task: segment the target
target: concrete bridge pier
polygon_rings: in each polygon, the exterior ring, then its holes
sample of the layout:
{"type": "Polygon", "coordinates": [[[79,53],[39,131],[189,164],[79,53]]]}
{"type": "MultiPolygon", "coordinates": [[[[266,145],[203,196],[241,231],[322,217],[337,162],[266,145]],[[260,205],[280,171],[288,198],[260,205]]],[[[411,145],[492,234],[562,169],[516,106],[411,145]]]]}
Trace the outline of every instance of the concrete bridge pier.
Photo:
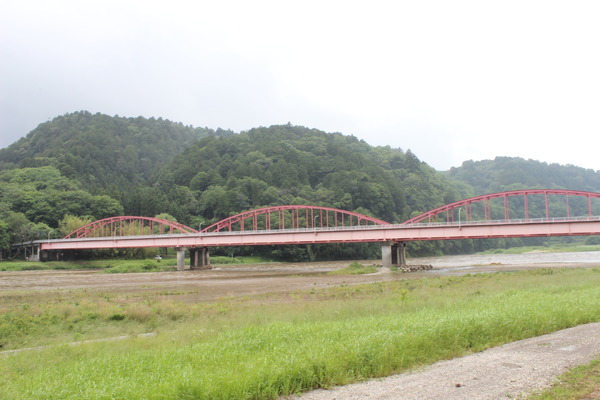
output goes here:
{"type": "Polygon", "coordinates": [[[190,249],[190,267],[193,269],[204,269],[210,267],[210,252],[208,247],[203,247],[201,248],[196,248],[190,249]]]}
{"type": "Polygon", "coordinates": [[[185,270],[185,253],[187,249],[184,247],[178,247],[177,249],[176,247],[177,255],[177,271],[181,271],[185,270]]]}
{"type": "Polygon", "coordinates": [[[190,269],[192,269],[197,266],[198,266],[199,262],[200,262],[199,259],[200,256],[197,248],[192,248],[189,250],[190,256],[190,269]]]}
{"type": "Polygon", "coordinates": [[[406,265],[406,242],[385,242],[382,246],[382,266],[385,267],[398,266],[402,266],[406,265]]]}
{"type": "Polygon", "coordinates": [[[41,247],[38,245],[31,247],[31,252],[29,256],[27,256],[27,250],[26,253],[26,259],[29,261],[34,261],[39,262],[40,260],[41,247]]]}

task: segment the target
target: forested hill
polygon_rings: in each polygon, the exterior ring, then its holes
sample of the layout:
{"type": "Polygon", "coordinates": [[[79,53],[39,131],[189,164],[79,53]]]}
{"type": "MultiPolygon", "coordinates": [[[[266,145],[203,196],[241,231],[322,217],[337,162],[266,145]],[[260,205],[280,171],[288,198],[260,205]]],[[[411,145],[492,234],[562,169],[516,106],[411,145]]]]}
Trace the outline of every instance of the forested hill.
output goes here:
{"type": "Polygon", "coordinates": [[[444,173],[450,179],[468,184],[472,188],[473,194],[484,194],[512,190],[536,188],[561,189],[580,190],[594,192],[600,191],[600,172],[571,165],[550,164],[543,162],[513,157],[497,157],[493,160],[475,161],[465,161],[461,167],[454,168],[444,173]]]}
{"type": "Polygon", "coordinates": [[[286,204],[307,204],[327,206],[362,212],[391,222],[401,222],[415,212],[421,212],[440,205],[459,196],[445,178],[410,152],[388,147],[373,147],[355,137],[327,133],[314,129],[289,125],[253,129],[230,137],[209,136],[200,140],[174,159],[170,166],[164,166],[157,184],[165,194],[184,189],[189,190],[190,201],[184,204],[192,205],[193,209],[187,210],[193,215],[201,215],[210,220],[217,220],[241,211],[264,206],[286,204]]]}
{"type": "Polygon", "coordinates": [[[10,146],[0,151],[0,169],[51,166],[58,168],[64,176],[78,180],[87,189],[93,191],[117,192],[133,185],[150,185],[160,168],[192,143],[204,136],[212,134],[233,135],[233,132],[220,130],[216,132],[205,128],[194,128],[167,120],[141,117],[134,118],[112,117],[104,114],[82,111],[61,116],[40,125],[26,136],[10,146]]]}

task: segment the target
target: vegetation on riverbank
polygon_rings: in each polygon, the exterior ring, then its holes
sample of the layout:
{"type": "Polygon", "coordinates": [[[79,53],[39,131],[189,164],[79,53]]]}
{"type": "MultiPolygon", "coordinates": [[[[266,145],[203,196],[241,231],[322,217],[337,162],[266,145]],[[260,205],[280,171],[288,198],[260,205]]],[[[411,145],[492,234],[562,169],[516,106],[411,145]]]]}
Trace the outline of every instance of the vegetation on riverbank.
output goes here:
{"type": "Polygon", "coordinates": [[[589,364],[576,367],[558,378],[556,383],[550,388],[541,392],[533,394],[529,397],[529,400],[568,400],[595,399],[600,394],[600,357],[589,364]],[[589,396],[593,394],[595,397],[589,396]]]}
{"type": "MultiPolygon", "coordinates": [[[[177,262],[175,257],[164,257],[159,261],[152,259],[105,259],[85,260],[63,261],[39,262],[21,261],[5,261],[0,263],[0,271],[17,271],[40,270],[102,270],[109,273],[147,272],[168,271],[175,270],[177,262]]],[[[211,263],[215,265],[234,264],[245,264],[266,263],[272,261],[261,257],[252,256],[236,257],[216,256],[211,258],[211,263]]],[[[190,264],[189,257],[186,261],[186,265],[190,264]]]]}
{"type": "Polygon", "coordinates": [[[360,263],[356,262],[352,262],[348,267],[328,272],[329,275],[357,275],[370,274],[378,272],[378,266],[374,265],[368,265],[366,266],[360,263]]]}
{"type": "Polygon", "coordinates": [[[5,349],[11,349],[154,331],[155,337],[75,346],[59,344],[43,349],[1,355],[0,374],[9,378],[0,381],[0,398],[13,399],[104,398],[153,399],[177,398],[212,399],[267,399],[316,387],[325,387],[393,373],[438,360],[451,358],[504,343],[538,335],[580,324],[600,320],[600,269],[544,269],[514,273],[486,274],[407,280],[288,293],[276,293],[239,298],[229,298],[209,303],[192,303],[179,301],[190,293],[140,290],[129,293],[105,293],[89,291],[0,292],[0,335],[5,349]]]}

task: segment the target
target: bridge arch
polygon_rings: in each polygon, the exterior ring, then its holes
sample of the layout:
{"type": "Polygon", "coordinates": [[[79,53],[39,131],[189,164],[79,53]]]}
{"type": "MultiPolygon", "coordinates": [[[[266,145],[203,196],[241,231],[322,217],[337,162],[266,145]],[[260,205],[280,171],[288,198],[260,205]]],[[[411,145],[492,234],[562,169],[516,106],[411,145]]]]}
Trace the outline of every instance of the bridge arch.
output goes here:
{"type": "MultiPolygon", "coordinates": [[[[556,217],[569,218],[576,216],[593,216],[593,204],[600,210],[600,193],[570,190],[546,189],[530,189],[501,192],[477,196],[452,203],[433,209],[407,220],[402,224],[429,223],[465,223],[496,220],[525,219],[549,220],[556,217]],[[537,215],[531,212],[532,207],[537,210],[537,215]],[[560,196],[563,200],[557,201],[560,196]]],[[[358,227],[368,225],[391,225],[387,222],[358,213],[334,208],[305,205],[281,205],[250,210],[224,219],[208,226],[202,232],[299,229],[358,227]]],[[[182,224],[164,219],[138,216],[121,216],[102,219],[85,225],[66,235],[64,239],[92,237],[128,236],[149,234],[198,233],[198,230],[182,224]]]]}
{"type": "Polygon", "coordinates": [[[63,239],[68,239],[90,237],[102,237],[153,234],[196,233],[199,231],[185,225],[165,219],[136,216],[117,216],[94,221],[83,226],[66,235],[63,239]]]}
{"type": "Polygon", "coordinates": [[[600,193],[570,190],[550,189],[527,189],[501,192],[477,196],[452,203],[431,210],[409,219],[402,224],[443,222],[447,223],[462,222],[466,223],[480,221],[503,220],[509,221],[512,215],[517,214],[516,218],[528,220],[533,219],[551,220],[553,218],[568,218],[575,217],[574,208],[580,212],[580,216],[585,216],[589,217],[593,215],[593,203],[599,203],[595,206],[600,209],[600,193]],[[531,214],[531,205],[537,203],[538,210],[542,209],[543,213],[536,215],[531,214]],[[514,202],[518,198],[522,199],[518,202],[514,202]],[[557,199],[562,196],[562,200],[557,199]]]}
{"type": "Polygon", "coordinates": [[[304,205],[282,205],[262,208],[244,212],[221,220],[205,228],[202,232],[236,231],[252,230],[301,229],[353,227],[364,225],[389,225],[388,222],[358,213],[332,208],[304,205]]]}

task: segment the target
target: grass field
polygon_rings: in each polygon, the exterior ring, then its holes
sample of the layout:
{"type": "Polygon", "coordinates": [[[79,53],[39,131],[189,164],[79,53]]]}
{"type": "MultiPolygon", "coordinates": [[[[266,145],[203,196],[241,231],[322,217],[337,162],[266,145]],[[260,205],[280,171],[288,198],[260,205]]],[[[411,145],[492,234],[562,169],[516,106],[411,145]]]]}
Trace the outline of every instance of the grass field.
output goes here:
{"type": "Polygon", "coordinates": [[[233,297],[209,303],[184,303],[176,300],[181,293],[108,293],[82,291],[7,292],[0,294],[0,347],[11,349],[50,345],[45,348],[0,355],[0,399],[268,399],[317,387],[326,387],[399,372],[438,360],[452,358],[504,343],[547,333],[575,325],[600,320],[600,268],[590,269],[543,269],[524,272],[486,274],[406,280],[288,293],[277,293],[237,298],[233,297]],[[132,334],[155,332],[154,337],[71,345],[72,341],[132,334]]]}

